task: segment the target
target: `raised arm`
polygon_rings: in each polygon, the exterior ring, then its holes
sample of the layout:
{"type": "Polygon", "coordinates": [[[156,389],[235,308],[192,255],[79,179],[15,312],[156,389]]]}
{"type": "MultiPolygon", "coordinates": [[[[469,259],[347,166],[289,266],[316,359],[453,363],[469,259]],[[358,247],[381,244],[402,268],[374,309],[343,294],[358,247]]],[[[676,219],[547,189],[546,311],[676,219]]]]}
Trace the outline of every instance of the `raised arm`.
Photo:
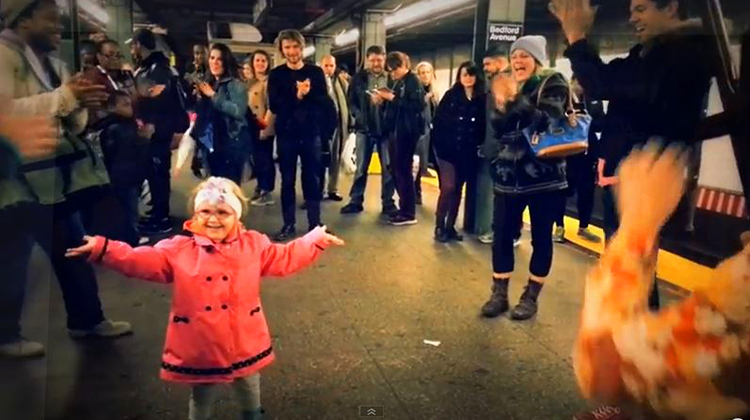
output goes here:
{"type": "Polygon", "coordinates": [[[177,236],[161,241],[152,247],[145,246],[134,248],[125,243],[98,236],[96,237],[87,237],[87,244],[77,249],[69,250],[67,256],[72,257],[88,254],[88,261],[99,263],[106,267],[130,277],[158,283],[170,283],[174,278],[169,256],[183,246],[188,238],[181,236],[177,236]]]}
{"type": "Polygon", "coordinates": [[[325,228],[316,228],[305,236],[287,244],[274,244],[265,236],[261,236],[261,276],[284,276],[292,274],[312,264],[330,244],[343,245],[343,241],[326,233],[325,228]]]}

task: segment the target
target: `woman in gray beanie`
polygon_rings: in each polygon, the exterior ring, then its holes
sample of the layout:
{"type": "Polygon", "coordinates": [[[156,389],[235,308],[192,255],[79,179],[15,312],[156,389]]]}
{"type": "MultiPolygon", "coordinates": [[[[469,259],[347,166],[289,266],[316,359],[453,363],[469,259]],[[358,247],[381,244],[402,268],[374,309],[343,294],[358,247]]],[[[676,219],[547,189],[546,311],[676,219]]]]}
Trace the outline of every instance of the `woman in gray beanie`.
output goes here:
{"type": "Polygon", "coordinates": [[[551,267],[553,250],[552,227],[563,196],[562,191],[567,189],[564,159],[540,159],[535,156],[522,130],[528,128],[538,131],[545,130],[550,121],[564,116],[569,93],[567,81],[561,74],[544,69],[543,63],[546,59],[546,39],[540,36],[525,36],[517,40],[511,47],[511,74],[502,74],[493,80],[492,90],[500,116],[490,121],[494,129],[496,142],[484,146],[483,155],[492,162],[491,171],[494,183],[495,199],[493,222],[494,235],[493,252],[493,283],[491,297],[482,308],[482,314],[487,317],[496,317],[509,309],[508,296],[508,285],[514,270],[514,238],[517,234],[525,207],[530,209],[533,252],[530,263],[530,278],[517,306],[511,312],[511,319],[524,320],[533,317],[537,311],[537,300],[551,267]]]}

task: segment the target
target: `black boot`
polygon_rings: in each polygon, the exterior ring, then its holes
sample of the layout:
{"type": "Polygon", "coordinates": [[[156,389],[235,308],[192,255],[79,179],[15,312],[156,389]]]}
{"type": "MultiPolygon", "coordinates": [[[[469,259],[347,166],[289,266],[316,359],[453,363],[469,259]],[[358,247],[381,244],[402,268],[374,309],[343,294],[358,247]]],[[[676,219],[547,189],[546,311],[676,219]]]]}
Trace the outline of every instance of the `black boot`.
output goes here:
{"type": "Polygon", "coordinates": [[[481,312],[484,317],[493,318],[498,316],[505,312],[509,309],[508,294],[508,289],[509,279],[493,279],[492,293],[490,298],[482,307],[481,312]]]}
{"type": "Polygon", "coordinates": [[[463,237],[462,235],[458,233],[454,226],[449,226],[451,227],[446,228],[446,232],[450,240],[461,241],[463,241],[463,237]]]}
{"type": "Polygon", "coordinates": [[[442,227],[438,226],[435,228],[435,232],[434,236],[435,240],[441,243],[446,243],[450,240],[449,239],[446,229],[442,227]]]}
{"type": "Polygon", "coordinates": [[[538,307],[537,300],[544,284],[530,279],[518,303],[511,312],[511,319],[516,320],[526,320],[532,318],[537,313],[538,307]]]}

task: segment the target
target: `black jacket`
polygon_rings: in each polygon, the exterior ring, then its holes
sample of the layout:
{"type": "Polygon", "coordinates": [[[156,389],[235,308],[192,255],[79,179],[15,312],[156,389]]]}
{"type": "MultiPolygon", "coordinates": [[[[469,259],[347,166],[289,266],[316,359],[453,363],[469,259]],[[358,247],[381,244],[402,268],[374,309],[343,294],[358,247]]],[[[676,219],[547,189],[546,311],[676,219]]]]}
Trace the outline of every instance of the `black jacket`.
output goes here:
{"type": "Polygon", "coordinates": [[[108,171],[113,186],[135,187],[141,185],[147,174],[147,170],[150,159],[149,140],[139,136],[137,124],[133,118],[128,119],[115,115],[109,115],[95,124],[92,130],[101,130],[100,139],[105,165],[108,171]]]}
{"type": "Polygon", "coordinates": [[[390,82],[390,88],[395,92],[395,100],[385,103],[384,132],[390,135],[394,134],[399,138],[407,138],[416,141],[424,132],[426,128],[424,112],[426,105],[424,98],[425,92],[422,84],[414,73],[410,71],[400,80],[390,82]]]}
{"type": "MultiPolygon", "coordinates": [[[[369,71],[365,69],[360,71],[353,77],[348,91],[349,107],[354,119],[354,127],[356,132],[362,133],[381,138],[384,134],[382,131],[382,124],[384,120],[384,107],[382,106],[374,110],[371,97],[367,92],[368,88],[368,83],[369,71]],[[379,113],[380,119],[380,124],[373,120],[372,116],[375,112],[379,113]]],[[[386,74],[386,80],[389,80],[386,74]]]]}
{"type": "Polygon", "coordinates": [[[553,73],[545,76],[551,79],[545,84],[538,106],[537,101],[543,77],[535,76],[525,83],[519,96],[509,103],[504,114],[495,114],[491,122],[495,136],[495,142],[484,144],[482,154],[491,161],[491,171],[495,192],[501,194],[528,194],[564,190],[567,185],[564,159],[538,159],[532,150],[523,130],[530,127],[537,131],[545,131],[552,120],[564,117],[568,102],[569,88],[564,76],[558,73],[553,73]]]}
{"type": "Polygon", "coordinates": [[[141,64],[134,76],[139,99],[136,103],[136,116],[145,123],[154,125],[156,130],[152,140],[165,146],[171,144],[173,135],[185,131],[189,124],[185,103],[186,97],[178,74],[170,65],[167,57],[162,53],[157,51],[148,56],[141,64]],[[147,90],[159,85],[164,85],[165,89],[159,96],[152,98],[146,96],[147,90]]]}
{"type": "Polygon", "coordinates": [[[454,86],[445,94],[436,110],[433,122],[433,129],[431,137],[437,156],[442,160],[454,163],[459,159],[476,159],[479,146],[484,140],[486,120],[486,95],[483,93],[469,100],[462,86],[454,86]]]}
{"type": "Polygon", "coordinates": [[[616,59],[608,64],[603,63],[595,49],[584,40],[571,45],[564,54],[571,60],[573,70],[588,96],[594,99],[611,101],[602,137],[602,157],[618,161],[614,162],[607,161],[607,172],[611,175],[621,159],[628,154],[634,145],[645,142],[654,137],[659,137],[667,143],[674,142],[688,143],[693,141],[703,112],[705,100],[718,61],[716,50],[709,37],[701,32],[700,28],[689,24],[660,36],[645,44],[636,45],[626,58],[616,59]]]}

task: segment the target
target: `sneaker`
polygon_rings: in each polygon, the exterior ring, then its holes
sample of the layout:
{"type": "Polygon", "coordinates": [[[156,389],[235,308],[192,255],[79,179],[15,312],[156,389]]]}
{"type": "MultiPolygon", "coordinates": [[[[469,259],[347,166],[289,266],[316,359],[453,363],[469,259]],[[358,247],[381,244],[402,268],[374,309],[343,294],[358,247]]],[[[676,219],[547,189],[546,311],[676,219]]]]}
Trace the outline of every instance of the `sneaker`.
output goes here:
{"type": "Polygon", "coordinates": [[[282,242],[292,238],[296,235],[296,230],[295,225],[284,225],[280,231],[273,238],[278,242],[282,242]]]}
{"type": "Polygon", "coordinates": [[[417,219],[413,217],[409,217],[398,214],[390,219],[388,223],[393,226],[402,226],[413,225],[417,223],[417,219]]]}
{"type": "Polygon", "coordinates": [[[131,323],[118,321],[105,320],[90,329],[86,330],[81,330],[69,329],[69,335],[74,338],[86,338],[90,337],[109,338],[118,337],[132,333],[131,323]]]}
{"type": "Polygon", "coordinates": [[[494,235],[492,232],[485,234],[477,237],[478,241],[483,244],[493,244],[494,239],[494,235]]]}
{"type": "Polygon", "coordinates": [[[340,213],[343,214],[354,214],[361,213],[363,210],[363,205],[354,203],[350,203],[341,208],[340,213]]]}
{"type": "Polygon", "coordinates": [[[589,411],[576,414],[573,418],[573,420],[631,420],[632,417],[624,413],[620,408],[611,406],[602,406],[593,411],[589,411]]]}
{"type": "Polygon", "coordinates": [[[564,227],[557,227],[553,235],[553,242],[560,243],[564,243],[565,241],[565,231],[564,227]]]}
{"type": "Polygon", "coordinates": [[[255,190],[254,194],[253,195],[250,199],[252,205],[252,201],[258,200],[263,194],[263,191],[259,190],[255,190]]]}
{"type": "Polygon", "coordinates": [[[40,357],[45,354],[45,348],[41,343],[27,340],[23,338],[19,338],[18,340],[3,344],[0,344],[0,357],[13,358],[27,358],[40,357]]]}
{"type": "Polygon", "coordinates": [[[335,192],[331,192],[330,194],[329,192],[325,198],[325,200],[330,201],[341,202],[343,201],[343,197],[337,193],[335,192]]]}
{"type": "Polygon", "coordinates": [[[150,242],[150,238],[146,236],[142,236],[144,237],[140,237],[138,241],[138,245],[144,245],[149,243],[150,242]]]}
{"type": "Polygon", "coordinates": [[[160,220],[154,220],[141,226],[142,232],[148,235],[161,234],[169,233],[173,230],[173,226],[172,221],[170,217],[167,217],[160,220]]]}
{"type": "Polygon", "coordinates": [[[590,242],[598,243],[601,242],[601,238],[593,233],[587,228],[583,228],[585,229],[579,229],[578,232],[578,236],[590,242]]]}
{"type": "Polygon", "coordinates": [[[256,198],[251,201],[251,205],[260,207],[273,205],[275,202],[271,193],[269,192],[263,192],[256,198]]]}

